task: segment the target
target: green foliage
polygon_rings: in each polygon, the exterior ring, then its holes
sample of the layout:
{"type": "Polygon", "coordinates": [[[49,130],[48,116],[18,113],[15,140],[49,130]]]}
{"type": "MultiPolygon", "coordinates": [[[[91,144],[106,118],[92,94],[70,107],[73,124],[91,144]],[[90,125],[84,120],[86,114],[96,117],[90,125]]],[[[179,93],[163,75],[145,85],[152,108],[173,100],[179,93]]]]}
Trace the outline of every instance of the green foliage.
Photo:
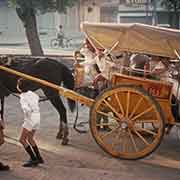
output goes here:
{"type": "Polygon", "coordinates": [[[79,0],[8,0],[11,6],[15,7],[16,8],[20,8],[24,10],[29,9],[33,9],[35,13],[36,12],[44,13],[49,12],[53,12],[58,11],[59,13],[63,12],[64,14],[66,11],[67,7],[70,7],[74,5],[79,0]]]}
{"type": "Polygon", "coordinates": [[[175,10],[175,8],[178,10],[180,10],[180,0],[162,0],[162,4],[161,2],[162,6],[163,6],[169,10],[175,10]]]}

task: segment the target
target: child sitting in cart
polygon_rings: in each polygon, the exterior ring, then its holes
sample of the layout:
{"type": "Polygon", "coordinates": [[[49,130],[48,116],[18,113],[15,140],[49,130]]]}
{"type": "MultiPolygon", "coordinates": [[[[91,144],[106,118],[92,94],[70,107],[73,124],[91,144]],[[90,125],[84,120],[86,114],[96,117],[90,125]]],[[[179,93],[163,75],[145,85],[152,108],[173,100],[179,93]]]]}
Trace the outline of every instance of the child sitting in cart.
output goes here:
{"type": "Polygon", "coordinates": [[[84,57],[84,61],[80,63],[84,68],[85,77],[84,80],[86,85],[90,85],[99,72],[99,70],[97,66],[94,62],[94,59],[96,56],[95,50],[91,44],[88,39],[86,39],[83,46],[80,50],[80,55],[81,53],[84,57]]]}
{"type": "Polygon", "coordinates": [[[163,81],[172,83],[173,87],[172,88],[172,96],[171,101],[172,107],[171,105],[172,110],[172,114],[173,114],[176,121],[179,121],[180,119],[180,99],[179,84],[178,80],[176,80],[171,77],[171,73],[169,71],[169,60],[171,59],[167,58],[158,56],[152,56],[151,63],[151,70],[153,75],[158,76],[159,79],[163,81]]]}
{"type": "Polygon", "coordinates": [[[37,129],[38,129],[40,125],[40,121],[39,102],[39,96],[35,93],[26,89],[27,88],[23,87],[23,80],[24,79],[20,78],[17,83],[17,90],[21,93],[20,96],[20,102],[22,109],[24,113],[24,122],[22,126],[22,129],[19,141],[23,146],[25,150],[29,155],[31,159],[24,164],[22,165],[25,167],[31,167],[36,166],[40,163],[44,163],[44,162],[40,154],[39,149],[34,139],[34,136],[37,129]]]}
{"type": "Polygon", "coordinates": [[[95,78],[93,82],[93,84],[94,88],[99,90],[99,91],[103,90],[103,89],[108,87],[108,83],[111,79],[111,69],[112,71],[113,67],[116,67],[116,64],[112,61],[110,59],[108,55],[108,50],[103,50],[105,51],[99,50],[97,48],[96,53],[96,57],[94,59],[94,63],[96,63],[98,67],[100,72],[95,78]]]}
{"type": "MultiPolygon", "coordinates": [[[[131,56],[131,62],[137,69],[141,69],[141,76],[145,76],[147,78],[169,82],[173,84],[172,92],[172,96],[173,95],[171,100],[172,106],[172,112],[176,120],[179,119],[180,121],[180,92],[178,86],[179,88],[179,82],[176,80],[171,78],[171,76],[169,72],[169,58],[162,57],[158,56],[153,56],[149,57],[146,55],[138,54],[131,56]]],[[[138,76],[140,75],[135,73],[135,74],[132,75],[136,75],[138,76]]]]}
{"type": "Polygon", "coordinates": [[[162,57],[158,56],[150,56],[143,54],[133,54],[130,58],[130,67],[133,71],[131,73],[132,75],[137,76],[144,76],[151,79],[159,79],[167,81],[168,73],[168,68],[169,64],[168,63],[167,58],[162,57]]]}
{"type": "Polygon", "coordinates": [[[85,61],[81,63],[80,64],[84,66],[85,70],[85,78],[86,84],[91,84],[92,84],[95,89],[101,90],[107,87],[108,82],[111,78],[111,69],[117,67],[117,64],[111,59],[110,59],[108,50],[96,49],[92,46],[88,39],[86,39],[85,45],[81,48],[80,53],[85,57],[85,61]]]}

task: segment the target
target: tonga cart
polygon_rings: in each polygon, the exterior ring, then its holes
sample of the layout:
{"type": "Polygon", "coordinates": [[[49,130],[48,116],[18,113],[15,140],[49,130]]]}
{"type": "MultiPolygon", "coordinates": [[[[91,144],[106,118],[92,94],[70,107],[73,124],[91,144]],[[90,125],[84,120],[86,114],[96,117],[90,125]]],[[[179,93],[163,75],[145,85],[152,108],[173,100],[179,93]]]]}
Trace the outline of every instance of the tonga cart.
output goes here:
{"type": "MultiPolygon", "coordinates": [[[[61,95],[86,105],[86,106],[90,107],[90,114],[89,121],[91,132],[98,145],[106,152],[114,157],[126,159],[137,159],[145,157],[154,151],[158,147],[162,140],[165,130],[166,125],[175,125],[175,120],[172,114],[171,110],[172,84],[170,83],[143,78],[114,73],[111,80],[111,86],[100,93],[96,99],[89,98],[72,91],[51,83],[8,68],[0,65],[0,70],[6,71],[26,79],[31,80],[54,89],[58,91],[61,95]],[[103,125],[107,127],[105,130],[102,130],[103,125]]],[[[138,24],[94,24],[85,23],[81,25],[86,36],[95,48],[103,48],[111,51],[111,53],[122,52],[140,53],[165,57],[176,58],[174,51],[178,52],[180,45],[180,31],[173,30],[162,28],[158,28],[150,26],[138,24]]]]}
{"type": "MultiPolygon", "coordinates": [[[[162,140],[166,127],[171,127],[176,124],[175,119],[172,113],[171,108],[172,90],[173,84],[169,82],[166,82],[137,77],[125,75],[118,73],[113,73],[111,81],[112,86],[99,95],[91,108],[90,119],[90,125],[92,134],[98,144],[107,152],[113,156],[128,159],[136,159],[145,157],[152,152],[158,147],[162,140]],[[110,130],[105,132],[101,132],[98,127],[107,124],[110,130]],[[103,116],[107,117],[106,120],[100,120],[100,116],[103,118],[103,116]]],[[[177,56],[180,52],[180,31],[171,29],[162,28],[140,24],[103,24],[83,23],[82,28],[90,42],[92,43],[95,48],[104,49],[108,50],[113,54],[120,52],[140,53],[144,54],[164,57],[168,57],[172,59],[177,59],[177,56]]]]}

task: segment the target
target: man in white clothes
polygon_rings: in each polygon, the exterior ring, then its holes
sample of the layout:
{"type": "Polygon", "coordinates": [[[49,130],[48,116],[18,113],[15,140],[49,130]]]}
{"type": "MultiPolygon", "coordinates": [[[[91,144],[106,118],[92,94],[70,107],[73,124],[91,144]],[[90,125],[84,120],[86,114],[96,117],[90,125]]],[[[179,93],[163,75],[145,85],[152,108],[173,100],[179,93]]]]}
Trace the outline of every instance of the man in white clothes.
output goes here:
{"type": "Polygon", "coordinates": [[[30,158],[31,159],[24,164],[22,165],[25,167],[31,167],[36,166],[40,163],[44,163],[44,162],[40,154],[39,149],[34,139],[34,136],[37,129],[38,131],[40,124],[40,120],[39,101],[39,96],[35,93],[31,91],[27,90],[23,87],[23,80],[22,78],[18,80],[17,85],[17,90],[21,93],[20,96],[20,102],[22,109],[24,113],[24,122],[22,126],[22,129],[19,141],[23,146],[26,151],[29,154],[30,158]]]}
{"type": "Polygon", "coordinates": [[[110,78],[110,76],[111,68],[116,66],[114,62],[110,61],[108,57],[107,50],[103,51],[95,49],[97,50],[95,51],[86,41],[86,44],[81,48],[80,52],[85,58],[84,62],[81,63],[81,65],[83,65],[85,69],[85,73],[89,78],[94,79],[98,74],[98,76],[102,76],[104,79],[109,80],[110,78]],[[94,65],[97,65],[99,72],[94,69],[94,65]]]}
{"type": "MultiPolygon", "coordinates": [[[[4,145],[5,140],[4,142],[4,132],[3,132],[5,127],[4,122],[4,120],[2,119],[0,119],[0,147],[3,143],[4,145]]],[[[4,165],[1,161],[0,164],[0,171],[8,171],[10,169],[8,165],[4,165]]]]}

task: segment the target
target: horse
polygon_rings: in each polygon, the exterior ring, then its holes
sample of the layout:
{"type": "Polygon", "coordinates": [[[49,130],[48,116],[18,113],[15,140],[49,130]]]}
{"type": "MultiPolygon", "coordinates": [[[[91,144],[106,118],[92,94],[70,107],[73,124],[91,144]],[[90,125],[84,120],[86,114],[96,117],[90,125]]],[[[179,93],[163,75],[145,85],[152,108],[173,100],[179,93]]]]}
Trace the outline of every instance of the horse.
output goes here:
{"type": "MultiPolygon", "coordinates": [[[[35,77],[53,83],[60,86],[63,82],[63,86],[69,89],[74,90],[74,78],[71,70],[67,66],[60,62],[56,60],[48,58],[32,58],[27,60],[15,59],[8,57],[0,57],[0,65],[2,65],[15,70],[35,77]]],[[[47,98],[55,108],[58,112],[60,121],[59,126],[59,130],[56,137],[58,139],[62,139],[62,144],[65,145],[68,143],[68,131],[67,118],[66,109],[59,95],[58,91],[40,84],[27,80],[23,79],[22,83],[23,87],[29,90],[34,91],[41,88],[47,98]]],[[[7,72],[0,70],[0,88],[1,110],[1,117],[3,120],[4,108],[4,98],[9,95],[13,93],[19,93],[16,87],[19,76],[11,74],[7,72]]],[[[67,100],[71,112],[73,112],[75,108],[75,101],[68,99],[67,100]]]]}

